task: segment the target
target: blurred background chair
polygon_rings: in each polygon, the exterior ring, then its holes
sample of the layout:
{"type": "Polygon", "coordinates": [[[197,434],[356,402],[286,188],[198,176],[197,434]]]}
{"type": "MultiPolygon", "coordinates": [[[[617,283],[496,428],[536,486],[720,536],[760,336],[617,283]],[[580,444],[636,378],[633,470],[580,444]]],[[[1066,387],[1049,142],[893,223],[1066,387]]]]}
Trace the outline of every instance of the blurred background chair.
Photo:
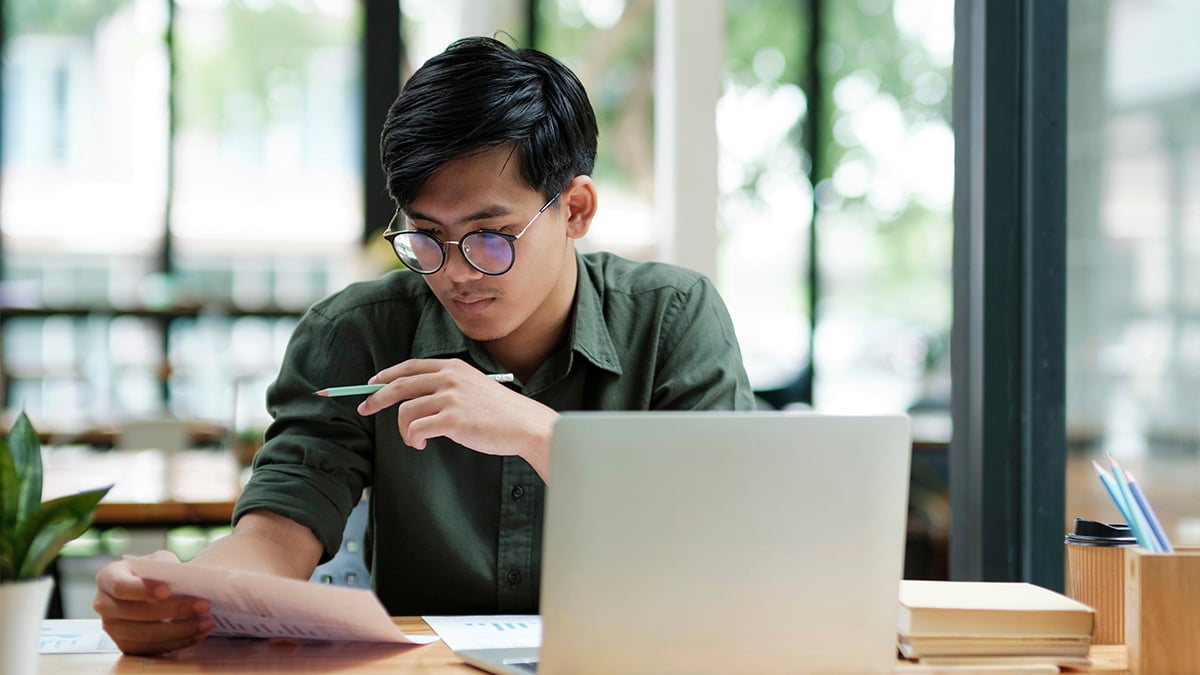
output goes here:
{"type": "Polygon", "coordinates": [[[363,541],[367,520],[368,498],[365,493],[363,498],[353,509],[347,521],[340,548],[332,559],[316,567],[310,578],[310,582],[323,583],[351,587],[370,589],[371,585],[370,575],[363,556],[363,541]]]}

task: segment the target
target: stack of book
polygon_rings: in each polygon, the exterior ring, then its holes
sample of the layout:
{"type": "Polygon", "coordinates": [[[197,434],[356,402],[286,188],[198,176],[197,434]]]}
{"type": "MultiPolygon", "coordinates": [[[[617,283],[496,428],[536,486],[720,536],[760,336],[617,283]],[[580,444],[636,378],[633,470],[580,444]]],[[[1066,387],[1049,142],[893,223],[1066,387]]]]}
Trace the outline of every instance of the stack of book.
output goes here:
{"type": "Polygon", "coordinates": [[[903,656],[931,666],[980,665],[1035,665],[1086,667],[1096,613],[1091,607],[1060,594],[1032,584],[1016,582],[965,582],[905,580],[901,582],[898,631],[899,649],[903,656]]]}

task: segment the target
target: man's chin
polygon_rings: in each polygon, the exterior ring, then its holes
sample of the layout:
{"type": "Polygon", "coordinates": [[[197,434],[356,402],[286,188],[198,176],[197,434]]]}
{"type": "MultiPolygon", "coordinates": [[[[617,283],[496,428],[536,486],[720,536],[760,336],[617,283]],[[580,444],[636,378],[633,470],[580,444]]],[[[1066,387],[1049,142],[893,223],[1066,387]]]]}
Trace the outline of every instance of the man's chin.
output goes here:
{"type": "Polygon", "coordinates": [[[455,323],[463,334],[471,340],[482,343],[491,342],[505,338],[509,333],[498,327],[493,325],[481,325],[477,323],[469,322],[465,322],[455,317],[455,323]]]}
{"type": "Polygon", "coordinates": [[[502,339],[506,336],[498,334],[490,334],[477,336],[475,335],[467,334],[467,337],[476,342],[483,343],[488,343],[497,341],[502,339]]]}

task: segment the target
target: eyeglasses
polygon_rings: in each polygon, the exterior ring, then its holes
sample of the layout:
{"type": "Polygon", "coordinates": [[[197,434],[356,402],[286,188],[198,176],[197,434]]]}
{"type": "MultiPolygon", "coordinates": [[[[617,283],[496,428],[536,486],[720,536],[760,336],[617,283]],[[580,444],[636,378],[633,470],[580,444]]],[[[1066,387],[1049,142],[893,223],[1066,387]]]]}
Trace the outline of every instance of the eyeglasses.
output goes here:
{"type": "Polygon", "coordinates": [[[516,235],[487,230],[475,230],[464,235],[457,241],[443,241],[428,232],[413,229],[397,230],[391,229],[401,212],[396,212],[383,236],[392,246],[399,260],[412,271],[425,275],[436,273],[444,266],[450,245],[457,245],[468,264],[481,273],[494,276],[504,274],[511,269],[515,258],[515,243],[560,196],[561,192],[554,195],[516,235]]]}

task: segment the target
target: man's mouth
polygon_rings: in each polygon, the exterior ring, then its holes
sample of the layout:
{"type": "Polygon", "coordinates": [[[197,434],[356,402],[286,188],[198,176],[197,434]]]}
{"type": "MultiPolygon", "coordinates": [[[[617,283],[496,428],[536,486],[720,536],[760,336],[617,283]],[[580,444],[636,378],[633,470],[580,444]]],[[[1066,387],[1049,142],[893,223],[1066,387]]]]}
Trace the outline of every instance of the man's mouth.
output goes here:
{"type": "Polygon", "coordinates": [[[454,306],[460,311],[466,314],[476,314],[485,311],[496,299],[490,296],[460,296],[452,299],[454,306]]]}

